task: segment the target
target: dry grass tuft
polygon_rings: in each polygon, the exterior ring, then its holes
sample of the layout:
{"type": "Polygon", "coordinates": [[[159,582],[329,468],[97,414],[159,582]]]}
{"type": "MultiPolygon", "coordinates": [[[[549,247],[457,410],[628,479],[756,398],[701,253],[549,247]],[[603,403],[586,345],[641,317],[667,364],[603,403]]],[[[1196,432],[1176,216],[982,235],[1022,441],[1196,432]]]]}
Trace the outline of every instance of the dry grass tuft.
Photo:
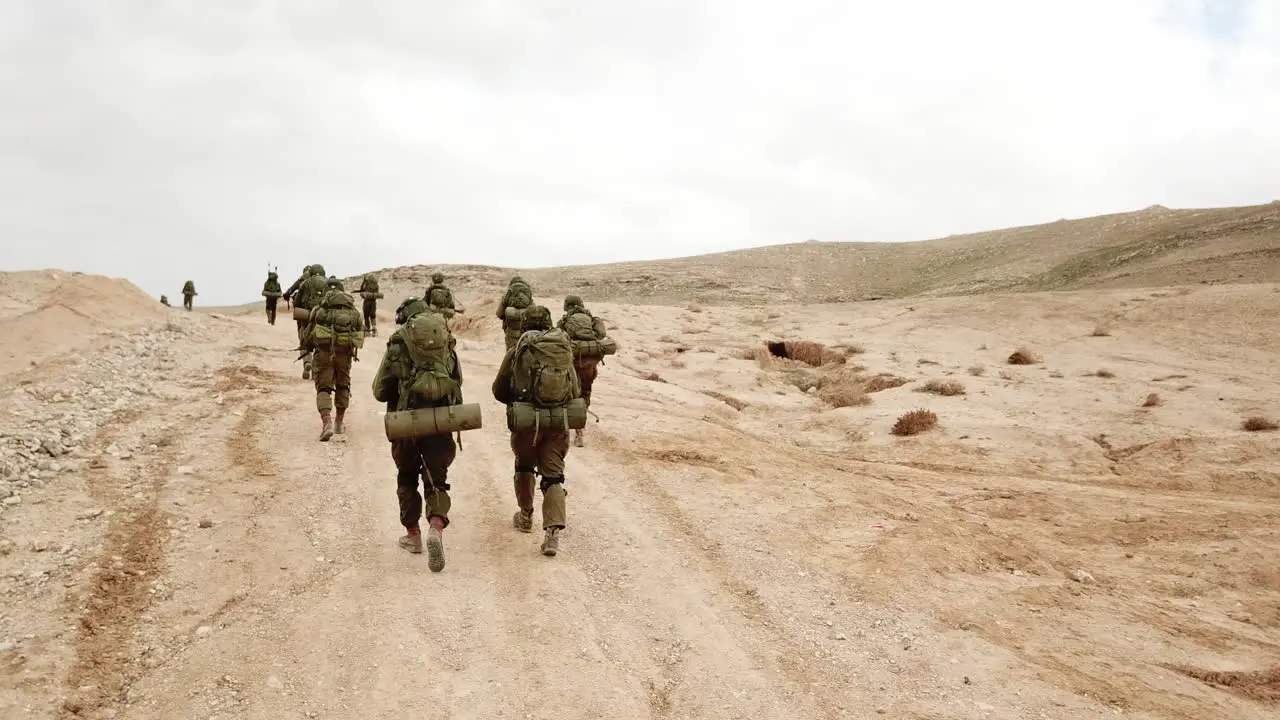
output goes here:
{"type": "Polygon", "coordinates": [[[650,371],[639,375],[640,379],[653,382],[666,383],[666,382],[658,373],[650,371]]]}
{"type": "Polygon", "coordinates": [[[1016,350],[1009,356],[1007,360],[1008,364],[1017,365],[1028,365],[1042,363],[1042,357],[1028,348],[1023,347],[1016,350]]]}
{"type": "Polygon", "coordinates": [[[1261,416],[1252,416],[1244,420],[1241,426],[1243,430],[1251,432],[1272,431],[1280,429],[1280,424],[1269,418],[1261,416]]]}
{"type": "Polygon", "coordinates": [[[986,370],[985,366],[981,365],[974,365],[968,368],[968,373],[973,376],[978,377],[985,375],[986,370]]]}
{"type": "MultiPolygon", "coordinates": [[[[828,357],[828,352],[826,347],[820,343],[809,341],[787,341],[782,344],[783,353],[782,357],[795,360],[815,367],[819,367],[827,363],[828,357]]],[[[778,354],[772,346],[770,350],[774,355],[778,354]]]]}
{"type": "Polygon", "coordinates": [[[457,314],[447,322],[451,334],[459,336],[466,336],[479,334],[483,329],[483,325],[480,316],[461,314],[457,314]]]}
{"type": "Polygon", "coordinates": [[[945,380],[933,379],[916,389],[917,392],[924,392],[944,396],[951,396],[964,395],[966,392],[962,383],[954,380],[945,380]]]}
{"type": "Polygon", "coordinates": [[[1162,397],[1157,393],[1150,393],[1143,402],[1142,407],[1154,407],[1162,405],[1162,397]]]}
{"type": "Polygon", "coordinates": [[[703,391],[704,394],[725,403],[734,409],[740,411],[747,407],[747,403],[731,396],[715,391],[703,391]]]}
{"type": "Polygon", "coordinates": [[[691,313],[699,313],[703,312],[703,307],[695,303],[694,303],[687,306],[687,311],[691,313]]]}
{"type": "Polygon", "coordinates": [[[908,380],[891,374],[881,373],[867,380],[865,384],[865,391],[869,393],[878,392],[903,386],[909,382],[908,380]]]}
{"type": "Polygon", "coordinates": [[[1097,369],[1093,374],[1094,376],[1102,378],[1115,378],[1115,373],[1107,369],[1097,369]]]}
{"type": "Polygon", "coordinates": [[[891,430],[892,434],[898,436],[913,436],[934,428],[938,422],[937,414],[925,409],[915,409],[904,414],[898,418],[891,430]]]}
{"type": "Polygon", "coordinates": [[[1091,337],[1105,337],[1110,336],[1112,332],[1112,328],[1109,323],[1101,322],[1096,324],[1091,333],[1091,337]]]}
{"type": "Polygon", "coordinates": [[[855,366],[846,366],[825,374],[817,380],[818,397],[828,404],[836,408],[845,407],[864,406],[871,403],[871,398],[867,396],[867,392],[865,388],[866,379],[861,373],[862,368],[855,366]]]}

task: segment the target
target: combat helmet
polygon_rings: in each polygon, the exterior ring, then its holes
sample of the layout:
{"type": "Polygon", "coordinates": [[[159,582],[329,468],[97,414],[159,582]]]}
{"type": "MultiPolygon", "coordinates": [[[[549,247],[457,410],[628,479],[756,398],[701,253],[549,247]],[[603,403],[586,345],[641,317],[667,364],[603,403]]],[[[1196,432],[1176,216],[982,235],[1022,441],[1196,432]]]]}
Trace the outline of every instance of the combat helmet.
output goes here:
{"type": "Polygon", "coordinates": [[[333,276],[328,276],[325,286],[326,290],[332,290],[334,289],[345,292],[345,288],[341,280],[333,276]]]}
{"type": "Polygon", "coordinates": [[[413,297],[408,297],[397,308],[395,314],[395,320],[396,324],[402,325],[414,316],[428,310],[428,306],[421,298],[413,297]]]}
{"type": "Polygon", "coordinates": [[[530,306],[524,311],[521,323],[522,330],[544,330],[549,329],[552,325],[552,317],[549,309],[544,306],[535,304],[530,306]]]}
{"type": "Polygon", "coordinates": [[[433,284],[441,284],[444,282],[445,278],[443,274],[439,272],[434,272],[431,278],[433,284]]]}
{"type": "Polygon", "coordinates": [[[583,300],[578,295],[567,295],[564,300],[563,309],[567,311],[575,307],[583,307],[583,300]]]}
{"type": "Polygon", "coordinates": [[[316,264],[312,266],[313,270],[313,274],[321,276],[325,276],[326,274],[325,269],[322,264],[316,264]]]}

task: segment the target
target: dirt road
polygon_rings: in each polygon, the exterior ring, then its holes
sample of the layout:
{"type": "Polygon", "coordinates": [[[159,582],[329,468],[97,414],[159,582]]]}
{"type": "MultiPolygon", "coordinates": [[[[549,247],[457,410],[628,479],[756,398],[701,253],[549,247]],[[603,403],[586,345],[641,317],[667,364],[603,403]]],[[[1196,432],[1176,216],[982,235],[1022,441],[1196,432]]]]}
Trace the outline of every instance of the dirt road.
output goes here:
{"type": "MultiPolygon", "coordinates": [[[[155,383],[86,442],[78,471],[6,508],[5,594],[0,639],[15,638],[2,658],[2,718],[856,718],[1265,718],[1271,706],[1188,677],[1175,666],[1261,668],[1280,660],[1278,584],[1265,559],[1276,543],[1277,495],[1265,468],[1270,445],[1248,438],[1231,446],[1238,475],[1221,470],[1213,487],[1147,485],[1142,451],[1033,429],[1033,448],[1001,455],[955,439],[850,439],[850,408],[815,416],[810,396],[743,361],[725,359],[726,343],[751,322],[717,309],[698,317],[699,332],[666,342],[637,328],[679,335],[690,313],[668,308],[617,308],[612,313],[621,341],[658,349],[611,359],[601,372],[587,448],[571,450],[568,463],[569,526],[558,558],[537,554],[539,538],[510,528],[512,463],[502,411],[487,392],[502,346],[492,328],[462,338],[466,399],[484,404],[484,429],[469,433],[451,473],[454,501],[444,573],[397,548],[395,473],[369,387],[382,342],[372,338],[355,367],[347,435],[319,444],[313,390],[292,360],[293,325],[266,326],[258,315],[181,318],[132,359],[155,383]],[[703,392],[712,386],[742,398],[742,411],[703,392]]],[[[876,316],[824,314],[827,331],[895,341],[948,367],[970,361],[951,357],[905,309],[883,306],[876,316]]],[[[940,401],[1011,406],[1019,381],[969,378],[991,395],[940,401]]],[[[1193,463],[1206,446],[1190,440],[1163,447],[1193,463]]],[[[878,360],[904,369],[916,362],[893,351],[878,360]]],[[[1218,371],[1200,357],[1193,368],[1201,377],[1218,371]]],[[[924,402],[905,393],[889,406],[924,402]]]]}

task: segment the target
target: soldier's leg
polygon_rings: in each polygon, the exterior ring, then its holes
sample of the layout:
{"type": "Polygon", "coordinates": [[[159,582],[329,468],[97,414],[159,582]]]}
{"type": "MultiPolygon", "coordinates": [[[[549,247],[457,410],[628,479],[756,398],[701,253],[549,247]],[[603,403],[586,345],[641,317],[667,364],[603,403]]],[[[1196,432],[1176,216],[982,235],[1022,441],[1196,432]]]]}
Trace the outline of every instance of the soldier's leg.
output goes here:
{"type": "Polygon", "coordinates": [[[332,359],[334,386],[335,390],[334,401],[336,412],[334,429],[337,434],[345,432],[344,424],[345,414],[350,402],[351,369],[353,361],[353,355],[345,352],[335,353],[332,359]]]}
{"type": "Polygon", "coordinates": [[[320,439],[325,442],[332,437],[334,430],[332,412],[334,404],[335,380],[335,370],[334,355],[326,349],[317,352],[313,365],[314,383],[316,390],[316,405],[322,419],[322,431],[320,439]]]}
{"type": "Polygon", "coordinates": [[[527,432],[513,432],[509,441],[515,460],[513,486],[519,510],[513,515],[513,526],[523,532],[531,532],[535,489],[537,479],[536,474],[538,458],[533,433],[527,432]]]}
{"type": "MultiPolygon", "coordinates": [[[[312,375],[313,358],[314,352],[310,351],[302,357],[303,367],[302,379],[310,379],[312,375]]],[[[302,346],[305,338],[306,322],[295,319],[300,348],[302,346]]]]}
{"type": "Polygon", "coordinates": [[[422,469],[422,458],[413,440],[400,440],[391,442],[392,457],[397,467],[397,493],[400,521],[407,533],[397,541],[399,546],[413,553],[419,553],[423,550],[419,524],[423,509],[422,499],[418,489],[418,479],[422,469]]]}
{"type": "Polygon", "coordinates": [[[266,298],[266,311],[269,324],[274,325],[277,312],[277,308],[278,298],[272,297],[266,298]]]}
{"type": "Polygon", "coordinates": [[[569,447],[569,436],[562,428],[545,432],[539,437],[538,448],[539,472],[541,476],[540,489],[543,495],[542,510],[543,517],[544,537],[541,550],[544,555],[553,556],[557,554],[559,545],[559,533],[566,525],[567,516],[566,503],[567,492],[564,487],[565,458],[569,447]]]}
{"type": "Polygon", "coordinates": [[[419,442],[424,462],[424,496],[428,521],[430,525],[426,542],[429,558],[428,568],[437,573],[445,567],[445,559],[442,534],[450,522],[448,515],[451,505],[449,494],[448,470],[456,455],[456,447],[452,435],[427,436],[419,442]]]}
{"type": "MultiPolygon", "coordinates": [[[[588,409],[590,408],[592,387],[598,372],[598,363],[592,359],[575,365],[575,370],[579,378],[581,390],[581,395],[588,409]]],[[[574,434],[574,445],[578,447],[584,447],[584,429],[575,429],[574,434]]]]}

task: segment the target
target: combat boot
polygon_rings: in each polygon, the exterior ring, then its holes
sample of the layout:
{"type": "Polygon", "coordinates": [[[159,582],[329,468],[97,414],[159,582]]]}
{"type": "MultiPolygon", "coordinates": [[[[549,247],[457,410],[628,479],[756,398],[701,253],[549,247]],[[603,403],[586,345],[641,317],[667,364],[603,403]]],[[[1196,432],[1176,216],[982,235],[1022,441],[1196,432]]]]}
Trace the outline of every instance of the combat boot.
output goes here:
{"type": "Polygon", "coordinates": [[[427,551],[429,556],[428,561],[429,570],[433,572],[441,572],[445,566],[445,559],[442,536],[444,527],[443,522],[439,517],[431,517],[426,543],[427,551]]]}
{"type": "Polygon", "coordinates": [[[327,411],[321,411],[322,427],[322,431],[319,439],[322,441],[329,441],[334,433],[334,427],[331,414],[327,411]]]}
{"type": "Polygon", "coordinates": [[[532,533],[532,512],[526,513],[522,510],[518,510],[513,516],[513,525],[519,532],[532,533]]]}
{"type": "Polygon", "coordinates": [[[344,423],[345,408],[336,410],[336,414],[334,426],[334,433],[339,434],[344,434],[345,430],[344,423]]]}
{"type": "Polygon", "coordinates": [[[584,429],[575,429],[574,434],[574,445],[579,448],[584,447],[584,429]]]}
{"type": "Polygon", "coordinates": [[[307,380],[311,379],[311,368],[308,366],[304,366],[302,374],[302,379],[307,380]]]}
{"type": "Polygon", "coordinates": [[[557,527],[545,528],[544,535],[544,539],[541,545],[541,551],[543,555],[551,557],[555,556],[558,552],[560,528],[557,527]]]}
{"type": "Polygon", "coordinates": [[[518,472],[514,475],[514,489],[519,510],[513,515],[513,526],[521,532],[532,533],[533,502],[536,482],[536,475],[532,473],[518,472]]]}
{"type": "Polygon", "coordinates": [[[398,539],[398,546],[414,554],[420,554],[423,548],[421,534],[419,527],[407,528],[406,534],[398,539]]]}

